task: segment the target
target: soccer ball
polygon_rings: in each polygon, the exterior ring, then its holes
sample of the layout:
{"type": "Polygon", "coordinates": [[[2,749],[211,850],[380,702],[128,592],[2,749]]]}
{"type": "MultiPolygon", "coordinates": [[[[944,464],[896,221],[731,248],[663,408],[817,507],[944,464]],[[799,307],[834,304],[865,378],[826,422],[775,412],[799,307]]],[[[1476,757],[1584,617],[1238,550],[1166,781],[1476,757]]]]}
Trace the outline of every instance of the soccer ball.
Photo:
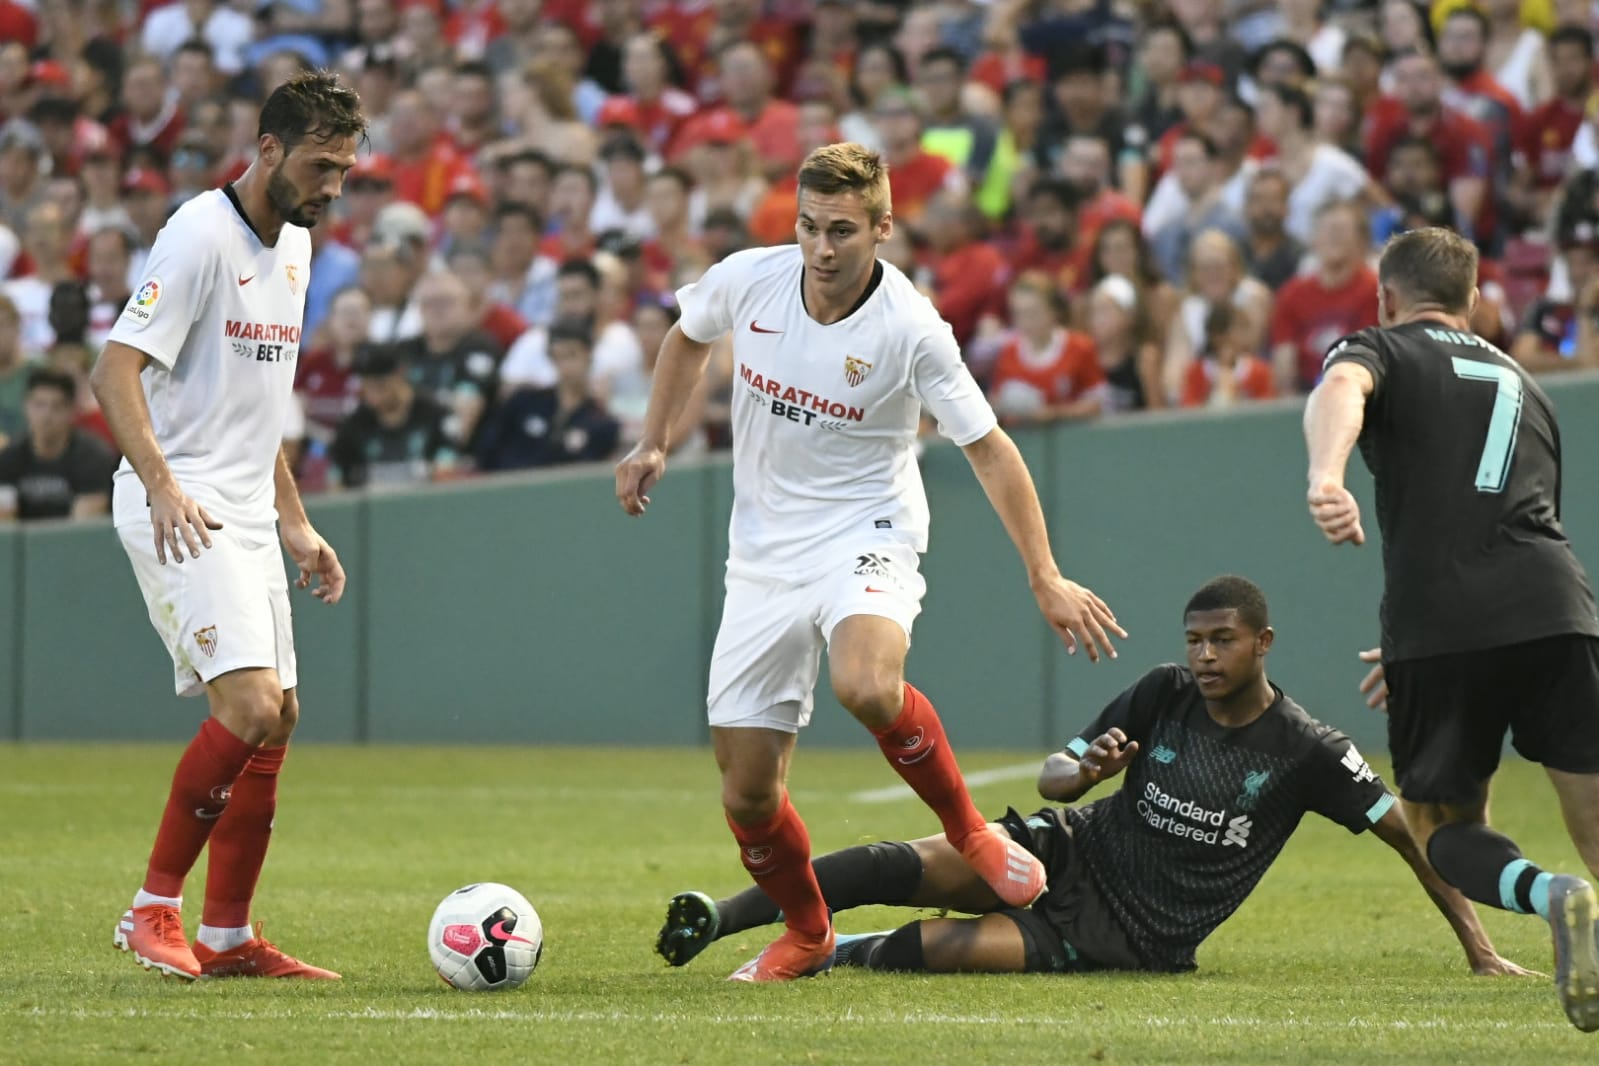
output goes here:
{"type": "Polygon", "coordinates": [[[543,942],[542,922],[527,898],[502,883],[476,883],[459,889],[444,898],[435,911],[429,927],[428,942],[431,961],[442,979],[454,987],[466,991],[488,991],[519,987],[531,976],[541,957],[543,942]]]}

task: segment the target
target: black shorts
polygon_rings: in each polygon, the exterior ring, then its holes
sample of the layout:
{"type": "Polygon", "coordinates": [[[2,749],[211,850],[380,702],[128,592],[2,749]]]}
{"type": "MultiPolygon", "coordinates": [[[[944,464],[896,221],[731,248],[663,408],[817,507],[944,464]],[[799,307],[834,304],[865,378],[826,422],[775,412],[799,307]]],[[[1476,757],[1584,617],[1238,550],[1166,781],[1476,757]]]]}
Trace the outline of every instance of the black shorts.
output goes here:
{"type": "Polygon", "coordinates": [[[1388,698],[1389,744],[1401,796],[1413,802],[1465,804],[1481,798],[1484,785],[1498,767],[1507,728],[1515,750],[1527,759],[1553,769],[1575,773],[1599,773],[1599,638],[1574,634],[1546,638],[1526,643],[1385,664],[1388,698]]]}
{"type": "Polygon", "coordinates": [[[999,822],[1014,839],[1044,863],[1049,883],[1044,895],[1029,908],[1008,908],[998,911],[1015,921],[1026,943],[1026,972],[1084,972],[1096,970],[1148,970],[1134,950],[1124,930],[1086,869],[1063,809],[1046,808],[1024,818],[1012,808],[999,822]]]}

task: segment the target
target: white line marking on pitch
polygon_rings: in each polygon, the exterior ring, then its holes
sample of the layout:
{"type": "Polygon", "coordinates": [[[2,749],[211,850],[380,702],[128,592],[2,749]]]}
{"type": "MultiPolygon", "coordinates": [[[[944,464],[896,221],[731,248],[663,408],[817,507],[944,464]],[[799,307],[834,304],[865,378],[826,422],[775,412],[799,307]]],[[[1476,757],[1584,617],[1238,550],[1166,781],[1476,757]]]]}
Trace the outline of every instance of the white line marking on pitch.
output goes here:
{"type": "MultiPolygon", "coordinates": [[[[597,1011],[532,1009],[527,1011],[469,1008],[454,1010],[420,1007],[407,1010],[368,1008],[357,1010],[296,1010],[277,1008],[257,1010],[165,1010],[146,1008],[101,1009],[32,1007],[17,1013],[22,1017],[88,1020],[126,1019],[264,1021],[296,1020],[465,1022],[482,1021],[520,1021],[542,1023],[642,1023],[654,1025],[684,1022],[685,1015],[659,1012],[597,1011]]],[[[1480,1018],[1466,1020],[1349,1018],[1345,1020],[1192,1015],[1188,1016],[1148,1016],[1127,1021],[1147,1027],[1193,1029],[1213,1028],[1334,1031],[1353,1029],[1416,1031],[1564,1031],[1566,1025],[1552,1021],[1520,1021],[1480,1018]]],[[[997,1014],[946,1014],[938,1012],[860,1012],[852,1008],[830,1018],[831,1022],[870,1025],[995,1025],[1080,1029],[1081,1018],[1069,1015],[1021,1016],[997,1014]]],[[[746,1025],[791,1025],[793,1017],[751,1012],[694,1012],[694,1023],[746,1025]]]]}
{"type": "MultiPolygon", "coordinates": [[[[965,774],[965,781],[969,788],[1007,781],[1035,777],[1041,764],[1037,762],[1028,762],[965,774]]],[[[914,792],[907,786],[900,784],[881,788],[855,792],[849,798],[855,802],[872,804],[893,802],[915,798],[914,792]]]]}

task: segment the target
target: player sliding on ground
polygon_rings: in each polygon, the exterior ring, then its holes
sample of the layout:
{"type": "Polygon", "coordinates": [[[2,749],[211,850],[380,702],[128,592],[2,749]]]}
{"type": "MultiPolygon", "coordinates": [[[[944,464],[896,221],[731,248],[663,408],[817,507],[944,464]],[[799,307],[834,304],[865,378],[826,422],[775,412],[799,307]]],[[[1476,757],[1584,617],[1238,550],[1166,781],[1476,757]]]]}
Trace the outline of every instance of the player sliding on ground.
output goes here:
{"type": "MultiPolygon", "coordinates": [[[[836,911],[871,904],[950,909],[982,917],[916,921],[891,932],[839,937],[838,963],[885,970],[948,972],[1079,972],[1105,969],[1179,971],[1194,969],[1196,947],[1244,902],[1307,812],[1316,812],[1358,833],[1368,828],[1401,856],[1449,922],[1477,974],[1526,974],[1497,955],[1469,902],[1441,881],[1421,856],[1389,792],[1346,737],[1315,720],[1267,679],[1264,661],[1274,639],[1262,591],[1244,578],[1229,576],[1211,581],[1192,596],[1184,611],[1188,666],[1159,666],[1115,699],[1082,734],[1045,761],[1037,786],[1046,799],[1068,803],[1125,771],[1119,792],[1076,808],[1047,807],[1025,818],[1012,810],[996,825],[1048,867],[1048,890],[1031,908],[1008,905],[965,865],[945,837],[853,847],[817,858],[813,866],[828,905],[836,911]]],[[[673,898],[656,949],[674,966],[684,965],[715,940],[777,919],[776,907],[757,889],[716,902],[694,891],[673,898]]]]}
{"type": "Polygon", "coordinates": [[[731,332],[735,361],[733,506],[724,611],[710,667],[708,712],[726,816],[747,871],[783,910],[788,930],[734,980],[782,981],[821,972],[834,962],[834,932],[811,866],[808,833],[783,787],[797,732],[810,718],[822,647],[827,647],[834,691],[842,705],[873,733],[890,764],[938,816],[954,849],[999,898],[1024,907],[1044,889],[1044,870],[1035,858],[985,822],[970,800],[940,719],[927,697],[903,680],[910,633],[925,589],[918,558],[927,545],[929,514],[913,448],[923,406],[962,450],[1020,553],[1040,610],[1070,649],[1115,655],[1107,632],[1126,636],[1100,597],[1060,575],[1029,471],[966,368],[949,327],[900,270],[875,258],[893,227],[886,166],[874,152],[848,142],[814,150],[799,170],[797,245],[732,254],[678,294],[683,316],[662,344],[642,441],[617,469],[617,496],[627,514],[642,515],[665,466],[668,435],[704,370],[711,342],[731,332]]]}
{"type": "Polygon", "coordinates": [[[314,595],[329,605],[341,597],[346,577],[334,551],[310,524],[280,446],[292,391],[312,251],[308,232],[340,190],[366,125],[357,96],[328,73],[306,73],[273,90],[259,115],[258,157],[237,183],[201,194],[180,207],[157,237],[142,281],[119,318],[94,371],[93,387],[125,459],[114,480],[113,519],[157,630],[172,660],[179,695],[206,695],[211,713],[178,762],[143,884],[114,934],[114,943],[147,967],[182,978],[237,976],[339,977],[282,953],[249,927],[250,907],[273,825],[278,775],[299,710],[289,598],[279,538],[299,569],[298,588],[318,577],[314,595]],[[184,880],[209,839],[209,868],[201,924],[192,949],[185,937],[180,908],[184,880]]]}
{"type": "Polygon", "coordinates": [[[1474,245],[1451,231],[1428,227],[1390,240],[1378,262],[1380,326],[1354,334],[1335,345],[1305,412],[1311,516],[1332,544],[1365,542],[1358,504],[1343,484],[1347,460],[1357,440],[1374,477],[1385,574],[1380,663],[1386,679],[1390,747],[1408,824],[1437,873],[1476,902],[1545,918],[1553,931],[1557,993],[1573,1026],[1599,1031],[1599,896],[1581,877],[1547,874],[1487,824],[1488,785],[1498,765],[1507,727],[1519,754],[1544,766],[1556,790],[1570,837],[1592,874],[1599,879],[1599,626],[1591,586],[1560,525],[1561,458],[1556,412],[1539,386],[1513,359],[1470,332],[1479,259],[1474,245]]]}

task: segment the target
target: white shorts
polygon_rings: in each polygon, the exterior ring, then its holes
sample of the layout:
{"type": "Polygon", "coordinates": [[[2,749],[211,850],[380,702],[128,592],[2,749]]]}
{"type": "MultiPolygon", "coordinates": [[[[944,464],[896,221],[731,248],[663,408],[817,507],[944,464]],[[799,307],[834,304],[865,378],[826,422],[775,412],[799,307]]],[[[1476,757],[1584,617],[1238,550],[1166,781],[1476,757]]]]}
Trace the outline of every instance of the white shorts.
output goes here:
{"type": "Polygon", "coordinates": [[[784,580],[728,571],[723,613],[711,661],[708,690],[708,724],[719,727],[756,727],[798,732],[811,718],[822,650],[837,624],[851,615],[882,616],[901,624],[908,641],[926,589],[917,552],[910,546],[878,543],[841,555],[839,564],[812,582],[797,584],[784,580]]]}
{"type": "Polygon", "coordinates": [[[182,563],[156,561],[153,528],[148,522],[122,524],[116,529],[131,562],[152,623],[173,661],[175,690],[180,697],[204,694],[204,683],[230,671],[248,668],[275,668],[284,691],[297,686],[297,674],[287,576],[279,545],[241,540],[226,529],[209,532],[213,544],[196,559],[186,557],[182,563]]]}

